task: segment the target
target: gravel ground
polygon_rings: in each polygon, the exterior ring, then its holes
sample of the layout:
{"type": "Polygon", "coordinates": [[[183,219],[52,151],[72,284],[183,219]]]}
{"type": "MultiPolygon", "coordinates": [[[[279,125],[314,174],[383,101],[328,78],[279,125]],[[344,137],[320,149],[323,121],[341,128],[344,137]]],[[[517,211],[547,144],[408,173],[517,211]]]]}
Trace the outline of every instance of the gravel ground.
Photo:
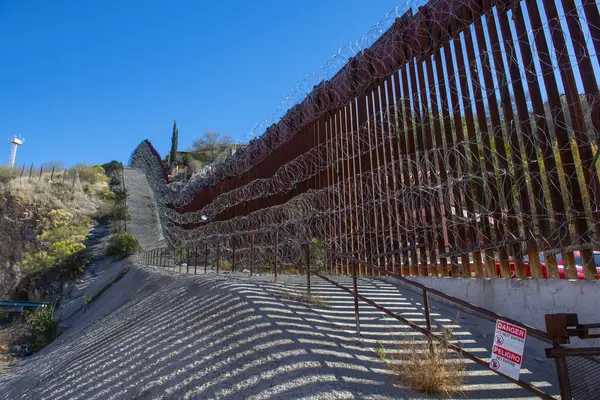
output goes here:
{"type": "Polygon", "coordinates": [[[127,231],[138,239],[141,247],[145,250],[150,250],[164,245],[164,239],[160,225],[158,213],[152,192],[148,184],[145,174],[141,170],[126,168],[124,170],[124,180],[128,195],[127,204],[131,211],[133,216],[133,220],[127,222],[127,231]]]}

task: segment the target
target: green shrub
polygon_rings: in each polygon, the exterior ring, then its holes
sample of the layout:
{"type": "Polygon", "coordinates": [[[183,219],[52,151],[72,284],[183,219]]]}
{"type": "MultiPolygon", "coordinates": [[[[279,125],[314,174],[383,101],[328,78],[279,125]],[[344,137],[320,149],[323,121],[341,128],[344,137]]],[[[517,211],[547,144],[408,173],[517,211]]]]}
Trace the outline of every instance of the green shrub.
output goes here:
{"type": "Polygon", "coordinates": [[[102,167],[105,171],[106,174],[110,176],[114,176],[117,172],[120,172],[122,168],[122,164],[119,162],[114,160],[109,163],[103,164],[102,167]]]}
{"type": "Polygon", "coordinates": [[[22,259],[19,264],[22,269],[27,272],[33,272],[52,268],[56,263],[56,259],[46,251],[28,250],[24,255],[22,259]]]}
{"type": "Polygon", "coordinates": [[[41,307],[33,311],[26,314],[26,323],[32,334],[33,334],[34,340],[32,347],[32,351],[38,351],[40,350],[52,342],[55,338],[57,324],[53,317],[52,311],[52,307],[41,307]]]}
{"type": "Polygon", "coordinates": [[[38,237],[39,240],[50,245],[54,243],[69,239],[73,239],[80,243],[84,242],[88,232],[88,226],[82,225],[75,225],[71,226],[62,226],[58,228],[50,230],[44,230],[38,237]]]}
{"type": "Polygon", "coordinates": [[[111,190],[108,186],[104,186],[100,189],[97,189],[95,193],[98,198],[109,201],[115,201],[117,198],[117,194],[111,190]]]}
{"type": "Polygon", "coordinates": [[[85,248],[83,249],[71,254],[67,257],[61,260],[57,265],[58,269],[59,277],[64,280],[69,280],[76,279],[83,271],[86,265],[90,263],[92,259],[92,256],[88,250],[85,248]]]}
{"type": "Polygon", "coordinates": [[[64,226],[68,226],[73,220],[73,214],[65,210],[61,209],[50,210],[46,218],[45,225],[45,229],[55,229],[64,226]]]}
{"type": "Polygon", "coordinates": [[[52,244],[50,253],[58,262],[62,262],[72,255],[85,249],[85,245],[82,244],[71,238],[63,241],[57,242],[52,244]]]}
{"type": "Polygon", "coordinates": [[[95,184],[103,182],[106,182],[108,178],[105,175],[105,170],[99,165],[89,166],[85,164],[78,164],[73,168],[79,175],[79,177],[82,182],[86,182],[90,184],[95,184]]]}
{"type": "Polygon", "coordinates": [[[126,232],[115,235],[109,240],[109,244],[106,253],[107,255],[112,256],[126,257],[134,254],[138,251],[140,247],[138,242],[133,236],[126,232]]]}

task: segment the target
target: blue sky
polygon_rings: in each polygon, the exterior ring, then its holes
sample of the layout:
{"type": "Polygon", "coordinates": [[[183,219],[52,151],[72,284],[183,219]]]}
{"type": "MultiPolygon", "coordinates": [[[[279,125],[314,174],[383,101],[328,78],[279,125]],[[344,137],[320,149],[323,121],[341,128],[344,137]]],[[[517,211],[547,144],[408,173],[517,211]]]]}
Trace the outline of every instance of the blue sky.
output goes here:
{"type": "Polygon", "coordinates": [[[79,162],[102,163],[115,159],[127,161],[132,150],[142,139],[149,138],[163,155],[169,149],[173,119],[178,122],[181,148],[189,147],[194,139],[207,130],[218,130],[244,142],[255,124],[270,117],[284,98],[302,77],[318,69],[341,47],[360,38],[389,11],[399,4],[398,0],[360,0],[246,1],[99,1],[95,2],[65,1],[1,0],[0,5],[0,138],[5,144],[0,147],[0,164],[8,160],[10,147],[7,139],[15,133],[26,138],[17,155],[17,165],[34,162],[38,165],[55,159],[69,165],[79,162]]]}

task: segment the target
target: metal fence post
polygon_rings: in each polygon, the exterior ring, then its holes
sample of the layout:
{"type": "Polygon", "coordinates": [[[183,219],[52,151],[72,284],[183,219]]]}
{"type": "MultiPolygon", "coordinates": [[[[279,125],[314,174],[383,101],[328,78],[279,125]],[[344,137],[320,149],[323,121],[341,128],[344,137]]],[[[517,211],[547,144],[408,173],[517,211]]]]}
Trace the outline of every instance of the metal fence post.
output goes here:
{"type": "Polygon", "coordinates": [[[352,269],[353,289],[354,305],[355,313],[356,333],[360,338],[360,326],[359,311],[358,296],[357,273],[357,266],[356,262],[352,261],[352,269]]]}
{"type": "Polygon", "coordinates": [[[43,170],[43,166],[40,167],[40,172],[38,180],[38,182],[40,182],[42,178],[43,170]]]}
{"type": "Polygon", "coordinates": [[[251,250],[250,269],[250,276],[253,276],[254,258],[254,234],[252,234],[251,239],[251,250]]]}
{"type": "Polygon", "coordinates": [[[186,249],[186,275],[189,274],[189,270],[190,256],[190,250],[188,246],[186,249]]]}
{"type": "Polygon", "coordinates": [[[205,256],[204,271],[205,275],[207,274],[208,260],[208,243],[206,243],[205,248],[205,256]]]}
{"type": "Polygon", "coordinates": [[[310,297],[311,293],[311,286],[310,265],[310,243],[307,243],[305,253],[306,251],[306,272],[307,284],[306,282],[307,288],[307,293],[310,297]]]}
{"type": "Polygon", "coordinates": [[[559,387],[561,396],[561,400],[572,400],[572,394],[571,394],[567,362],[565,357],[559,357],[555,359],[557,371],[557,375],[559,383],[559,387]]]}
{"type": "Polygon", "coordinates": [[[429,344],[429,346],[430,352],[434,353],[433,352],[433,345],[432,340],[430,336],[432,334],[431,325],[430,308],[429,306],[428,293],[426,289],[422,289],[424,311],[426,323],[426,327],[429,334],[427,337],[429,344]]]}
{"type": "Polygon", "coordinates": [[[51,172],[50,181],[52,182],[55,171],[56,165],[54,165],[51,172]]]}
{"type": "Polygon", "coordinates": [[[29,176],[28,181],[31,181],[32,174],[33,168],[33,162],[30,167],[29,176]]]}
{"type": "Polygon", "coordinates": [[[274,267],[274,281],[277,282],[278,278],[278,252],[279,236],[278,232],[276,232],[275,243],[275,248],[274,267]]]}
{"type": "Polygon", "coordinates": [[[220,255],[220,241],[217,241],[217,245],[216,262],[216,272],[218,275],[219,271],[220,255]]]}
{"type": "Polygon", "coordinates": [[[236,271],[235,270],[235,237],[232,237],[232,272],[236,271]]]}

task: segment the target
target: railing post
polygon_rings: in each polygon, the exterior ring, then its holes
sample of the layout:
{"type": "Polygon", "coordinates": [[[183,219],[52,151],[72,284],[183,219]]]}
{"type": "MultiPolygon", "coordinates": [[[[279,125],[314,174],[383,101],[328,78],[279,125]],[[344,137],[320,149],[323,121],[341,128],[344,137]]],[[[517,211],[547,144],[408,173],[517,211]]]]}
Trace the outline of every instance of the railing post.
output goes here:
{"type": "Polygon", "coordinates": [[[189,247],[186,247],[186,275],[190,274],[189,273],[190,254],[190,250],[189,247]]]}
{"type": "Polygon", "coordinates": [[[429,346],[430,352],[434,353],[433,352],[433,343],[430,335],[432,334],[431,327],[430,307],[429,306],[428,293],[426,289],[422,289],[423,301],[424,311],[426,323],[426,328],[429,334],[427,337],[429,344],[429,346]]]}
{"type": "MultiPolygon", "coordinates": [[[[181,260],[177,260],[177,255],[176,257],[177,251],[176,249],[174,253],[175,257],[174,258],[178,265],[178,273],[181,274],[181,260]]],[[[181,253],[180,254],[182,258],[183,256],[183,249],[181,249],[181,253]]]]}
{"type": "Polygon", "coordinates": [[[569,379],[567,362],[565,357],[556,357],[555,360],[557,370],[557,374],[559,383],[559,388],[561,396],[561,400],[572,400],[572,396],[570,388],[570,384],[569,379]]]}
{"type": "Polygon", "coordinates": [[[208,243],[206,243],[205,246],[205,256],[204,271],[205,275],[207,274],[208,260],[208,243]]]}
{"type": "Polygon", "coordinates": [[[428,294],[425,288],[422,291],[424,306],[424,310],[427,330],[431,333],[431,327],[430,310],[428,298],[428,294]]]}
{"type": "Polygon", "coordinates": [[[231,238],[232,242],[232,272],[236,271],[235,270],[235,236],[231,238]]]}
{"type": "Polygon", "coordinates": [[[254,234],[252,234],[251,239],[251,251],[250,270],[250,276],[253,276],[254,257],[254,234]]]}
{"type": "Polygon", "coordinates": [[[194,251],[194,273],[196,276],[197,272],[198,254],[198,248],[199,247],[195,246],[194,251]]]}
{"type": "Polygon", "coordinates": [[[218,275],[219,271],[220,255],[220,241],[217,241],[217,245],[216,262],[216,272],[218,275]]]}
{"type": "Polygon", "coordinates": [[[311,293],[311,286],[310,265],[310,243],[307,243],[305,253],[306,251],[306,268],[307,288],[307,293],[310,297],[311,293]]]}
{"type": "Polygon", "coordinates": [[[355,312],[356,334],[360,338],[360,326],[359,311],[358,296],[357,273],[357,266],[356,262],[352,261],[352,270],[353,288],[354,306],[355,312]]]}
{"type": "Polygon", "coordinates": [[[277,282],[278,278],[278,250],[279,236],[278,232],[276,232],[275,243],[275,249],[274,268],[274,281],[277,282]]]}

